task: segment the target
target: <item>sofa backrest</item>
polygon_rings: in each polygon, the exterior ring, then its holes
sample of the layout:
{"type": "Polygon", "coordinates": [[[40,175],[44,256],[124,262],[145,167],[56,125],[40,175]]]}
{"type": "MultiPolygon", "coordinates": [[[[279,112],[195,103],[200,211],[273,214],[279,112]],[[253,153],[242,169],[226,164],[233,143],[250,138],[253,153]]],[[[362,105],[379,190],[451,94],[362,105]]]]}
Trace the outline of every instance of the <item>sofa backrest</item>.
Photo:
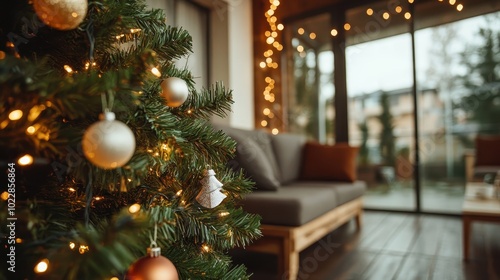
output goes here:
{"type": "Polygon", "coordinates": [[[257,189],[266,190],[275,190],[281,186],[291,183],[299,178],[302,158],[302,149],[306,141],[306,136],[285,133],[274,135],[262,130],[247,130],[218,125],[214,125],[215,129],[220,129],[237,142],[236,160],[237,164],[236,169],[243,168],[246,173],[256,184],[257,189]]]}
{"type": "Polygon", "coordinates": [[[280,174],[280,184],[285,185],[291,183],[299,179],[301,168],[303,148],[307,140],[305,136],[296,134],[286,133],[276,135],[272,135],[271,140],[277,163],[280,174]]]}

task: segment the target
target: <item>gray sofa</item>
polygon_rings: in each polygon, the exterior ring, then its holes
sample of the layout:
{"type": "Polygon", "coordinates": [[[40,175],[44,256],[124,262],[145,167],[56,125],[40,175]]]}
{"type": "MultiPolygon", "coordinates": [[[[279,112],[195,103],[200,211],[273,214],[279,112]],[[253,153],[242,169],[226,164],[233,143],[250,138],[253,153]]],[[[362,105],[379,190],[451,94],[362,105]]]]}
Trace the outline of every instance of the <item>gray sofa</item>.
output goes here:
{"type": "MultiPolygon", "coordinates": [[[[303,159],[303,148],[307,139],[303,136],[291,134],[272,135],[263,131],[252,131],[220,126],[216,126],[227,134],[237,142],[237,151],[235,159],[231,164],[237,169],[243,169],[252,180],[256,182],[256,190],[243,199],[243,207],[247,212],[259,214],[262,218],[262,228],[263,237],[246,249],[257,251],[278,254],[279,258],[279,269],[282,274],[280,279],[296,279],[299,267],[299,252],[320,239],[339,226],[354,218],[359,228],[361,222],[362,212],[362,199],[366,186],[363,181],[344,182],[313,180],[305,181],[300,178],[303,159]]],[[[329,164],[328,161],[321,164],[329,164]]]]}

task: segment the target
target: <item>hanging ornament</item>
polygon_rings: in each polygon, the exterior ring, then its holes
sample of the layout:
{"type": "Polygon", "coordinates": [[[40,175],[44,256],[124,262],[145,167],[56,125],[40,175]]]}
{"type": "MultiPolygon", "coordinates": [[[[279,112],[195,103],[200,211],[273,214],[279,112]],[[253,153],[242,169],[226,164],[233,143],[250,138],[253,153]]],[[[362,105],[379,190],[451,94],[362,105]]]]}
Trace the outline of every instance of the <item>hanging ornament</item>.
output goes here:
{"type": "Polygon", "coordinates": [[[182,105],[187,99],[189,94],[189,88],[184,80],[176,77],[169,77],[161,82],[162,93],[161,94],[166,100],[168,106],[173,107],[178,107],[182,105]]]}
{"type": "Polygon", "coordinates": [[[198,203],[207,208],[213,208],[219,205],[227,196],[221,192],[223,184],[215,178],[215,173],[213,169],[205,170],[205,177],[200,181],[202,185],[202,189],[197,196],[196,199],[198,203]]]}
{"type": "Polygon", "coordinates": [[[106,169],[113,169],[125,165],[134,154],[136,144],[134,135],[128,126],[123,123],[115,119],[115,114],[112,112],[107,111],[99,117],[101,120],[90,126],[84,133],[82,141],[82,146],[85,157],[92,163],[97,166],[106,169]]]}
{"type": "Polygon", "coordinates": [[[70,30],[76,28],[84,19],[86,15],[88,5],[86,0],[34,0],[33,3],[35,11],[38,16],[43,22],[49,26],[59,30],[70,30]]]}
{"type": "Polygon", "coordinates": [[[129,268],[126,275],[125,279],[130,280],[179,280],[178,274],[176,268],[172,262],[168,258],[161,256],[161,249],[158,247],[151,247],[147,249],[147,256],[141,258],[132,264],[129,268]]]}

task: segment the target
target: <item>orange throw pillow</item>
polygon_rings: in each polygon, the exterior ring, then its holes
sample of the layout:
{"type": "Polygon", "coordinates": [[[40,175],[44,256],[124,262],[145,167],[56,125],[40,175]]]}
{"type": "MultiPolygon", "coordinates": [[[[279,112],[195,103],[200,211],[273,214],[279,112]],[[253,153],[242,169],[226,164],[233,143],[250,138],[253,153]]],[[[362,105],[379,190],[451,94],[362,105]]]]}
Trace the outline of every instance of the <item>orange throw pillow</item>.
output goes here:
{"type": "Polygon", "coordinates": [[[317,143],[309,142],[305,144],[303,151],[303,159],[300,179],[305,180],[318,180],[341,181],[354,182],[356,179],[356,160],[359,148],[357,147],[352,147],[344,143],[331,146],[317,143]]]}

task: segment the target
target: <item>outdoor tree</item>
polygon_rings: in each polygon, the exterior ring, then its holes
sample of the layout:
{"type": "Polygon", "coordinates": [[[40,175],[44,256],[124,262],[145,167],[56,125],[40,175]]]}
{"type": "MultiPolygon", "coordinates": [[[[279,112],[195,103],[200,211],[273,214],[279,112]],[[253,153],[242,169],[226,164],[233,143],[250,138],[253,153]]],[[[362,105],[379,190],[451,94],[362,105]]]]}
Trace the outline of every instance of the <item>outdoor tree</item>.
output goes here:
{"type": "Polygon", "coordinates": [[[360,130],[361,134],[361,143],[359,147],[359,162],[360,166],[367,166],[369,163],[369,150],[367,142],[368,142],[369,134],[369,129],[368,125],[366,121],[365,121],[358,123],[358,129],[360,130]]]}
{"type": "Polygon", "coordinates": [[[380,96],[381,113],[378,117],[381,125],[380,137],[380,141],[379,146],[382,159],[382,164],[390,166],[394,166],[395,162],[395,147],[393,130],[394,128],[393,117],[390,111],[389,97],[386,92],[382,92],[380,96]]]}
{"type": "Polygon", "coordinates": [[[480,28],[477,34],[478,39],[474,40],[475,44],[470,44],[462,54],[463,65],[467,68],[466,75],[459,77],[468,94],[462,98],[455,105],[455,110],[461,110],[465,112],[467,118],[471,121],[478,124],[480,133],[492,134],[496,134],[500,133],[500,128],[498,124],[500,117],[500,30],[494,28],[492,21],[488,27],[480,28]]]}
{"type": "Polygon", "coordinates": [[[260,217],[244,212],[237,203],[242,196],[250,192],[253,183],[226,165],[235,151],[236,143],[222,132],[214,129],[208,122],[211,115],[225,116],[232,102],[232,93],[220,83],[200,91],[195,90],[193,77],[189,69],[175,67],[175,61],[191,52],[191,37],[185,30],[167,25],[163,11],[149,8],[141,0],[88,0],[30,0],[5,2],[0,14],[0,161],[2,168],[2,188],[0,210],[3,257],[0,279],[137,279],[159,271],[174,279],[249,279],[245,267],[233,264],[227,253],[229,249],[246,245],[259,236],[260,217]]]}

